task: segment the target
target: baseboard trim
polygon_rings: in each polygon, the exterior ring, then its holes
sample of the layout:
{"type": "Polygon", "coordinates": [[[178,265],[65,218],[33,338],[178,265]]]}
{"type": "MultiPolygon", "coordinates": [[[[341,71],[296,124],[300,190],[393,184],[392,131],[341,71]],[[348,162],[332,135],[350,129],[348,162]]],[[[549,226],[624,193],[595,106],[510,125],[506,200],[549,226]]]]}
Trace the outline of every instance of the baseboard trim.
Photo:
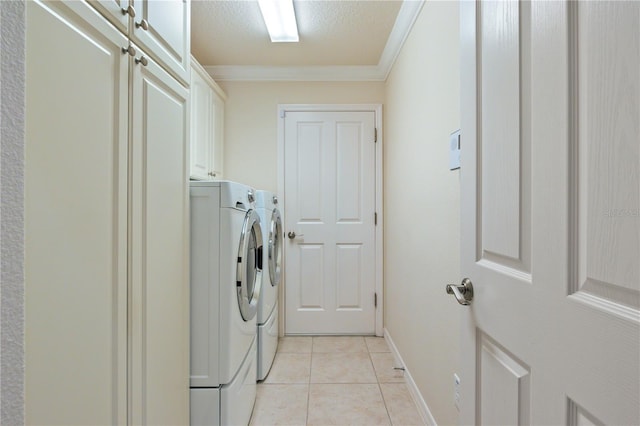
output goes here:
{"type": "Polygon", "coordinates": [[[420,415],[427,426],[438,426],[426,402],[422,396],[415,382],[412,377],[410,372],[403,360],[386,327],[384,330],[384,337],[397,363],[405,368],[404,373],[407,387],[416,405],[420,415]]]}

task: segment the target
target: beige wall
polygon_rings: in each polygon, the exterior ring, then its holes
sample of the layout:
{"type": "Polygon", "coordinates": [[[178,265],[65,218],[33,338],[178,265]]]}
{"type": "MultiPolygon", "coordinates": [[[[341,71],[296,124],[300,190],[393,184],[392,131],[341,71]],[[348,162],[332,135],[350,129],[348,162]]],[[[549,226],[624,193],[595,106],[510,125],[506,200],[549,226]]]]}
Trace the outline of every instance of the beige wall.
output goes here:
{"type": "Polygon", "coordinates": [[[225,111],[224,178],[241,182],[258,188],[277,192],[277,104],[349,104],[360,103],[383,104],[385,88],[383,82],[219,82],[227,96],[225,111]]]}
{"type": "Polygon", "coordinates": [[[448,135],[459,127],[459,26],[457,2],[427,1],[389,76],[386,89],[385,120],[385,304],[385,327],[396,345],[438,425],[457,424],[457,412],[453,404],[453,375],[458,366],[459,340],[459,306],[452,297],[445,294],[445,284],[459,281],[459,172],[448,170],[448,135]]]}

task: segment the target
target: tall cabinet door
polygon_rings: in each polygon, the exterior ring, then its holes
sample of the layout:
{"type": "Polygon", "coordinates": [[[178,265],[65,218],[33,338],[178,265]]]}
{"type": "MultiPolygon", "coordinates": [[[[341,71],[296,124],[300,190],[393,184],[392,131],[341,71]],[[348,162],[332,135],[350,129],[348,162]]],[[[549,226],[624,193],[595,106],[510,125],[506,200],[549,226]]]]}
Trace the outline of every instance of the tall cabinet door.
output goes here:
{"type": "Polygon", "coordinates": [[[189,73],[190,59],[190,4],[188,0],[165,0],[161,1],[139,0],[133,0],[132,3],[136,13],[131,35],[132,40],[145,48],[173,75],[184,83],[188,84],[190,77],[189,73]]]}
{"type": "Polygon", "coordinates": [[[224,117],[225,99],[218,91],[213,91],[213,107],[212,116],[213,126],[212,131],[213,135],[212,152],[212,177],[219,179],[223,177],[224,135],[224,117]]]}
{"type": "Polygon", "coordinates": [[[131,288],[131,423],[136,424],[189,424],[189,355],[188,200],[188,163],[187,158],[189,101],[187,90],[150,59],[133,65],[131,164],[131,288]]]}
{"type": "Polygon", "coordinates": [[[126,424],[127,288],[127,135],[128,57],[121,52],[128,40],[85,3],[28,1],[27,6],[27,72],[25,181],[26,367],[26,424],[126,424]]]}
{"type": "Polygon", "coordinates": [[[190,173],[192,178],[205,180],[210,178],[212,154],[213,140],[213,91],[204,79],[200,74],[200,70],[194,66],[191,67],[191,84],[190,88],[191,104],[191,141],[190,164],[190,173]]]}

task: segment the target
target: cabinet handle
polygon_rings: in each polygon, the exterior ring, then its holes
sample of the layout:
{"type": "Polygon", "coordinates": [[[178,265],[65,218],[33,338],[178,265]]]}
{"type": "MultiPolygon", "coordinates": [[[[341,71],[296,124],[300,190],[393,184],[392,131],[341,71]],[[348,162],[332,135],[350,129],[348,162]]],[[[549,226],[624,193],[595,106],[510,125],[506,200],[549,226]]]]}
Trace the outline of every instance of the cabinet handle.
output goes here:
{"type": "Polygon", "coordinates": [[[137,21],[135,24],[136,28],[142,28],[142,30],[147,31],[149,27],[148,25],[148,21],[146,19],[142,19],[139,23],[137,21]]]}
{"type": "Polygon", "coordinates": [[[127,53],[131,56],[135,56],[136,52],[135,48],[131,45],[127,46],[129,47],[123,47],[122,49],[122,53],[125,54],[127,53]]]}
{"type": "Polygon", "coordinates": [[[126,8],[121,8],[121,11],[123,15],[129,15],[133,18],[134,18],[136,14],[135,10],[133,6],[129,6],[126,8]]]}
{"type": "Polygon", "coordinates": [[[216,177],[216,173],[212,172],[208,172],[208,175],[211,177],[216,177]]]}
{"type": "Polygon", "coordinates": [[[140,64],[140,62],[143,66],[147,66],[148,65],[148,61],[146,57],[144,56],[139,57],[141,58],[136,58],[135,61],[136,64],[140,64]]]}

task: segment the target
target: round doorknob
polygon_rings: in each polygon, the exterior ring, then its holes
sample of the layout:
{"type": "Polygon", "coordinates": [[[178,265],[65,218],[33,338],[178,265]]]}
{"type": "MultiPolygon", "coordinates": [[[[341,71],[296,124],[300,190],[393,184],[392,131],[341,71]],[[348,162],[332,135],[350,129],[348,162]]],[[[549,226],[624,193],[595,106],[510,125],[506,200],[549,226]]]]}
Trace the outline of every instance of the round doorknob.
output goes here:
{"type": "Polygon", "coordinates": [[[287,233],[289,239],[294,239],[296,237],[296,233],[292,231],[289,231],[288,234],[287,233]]]}

